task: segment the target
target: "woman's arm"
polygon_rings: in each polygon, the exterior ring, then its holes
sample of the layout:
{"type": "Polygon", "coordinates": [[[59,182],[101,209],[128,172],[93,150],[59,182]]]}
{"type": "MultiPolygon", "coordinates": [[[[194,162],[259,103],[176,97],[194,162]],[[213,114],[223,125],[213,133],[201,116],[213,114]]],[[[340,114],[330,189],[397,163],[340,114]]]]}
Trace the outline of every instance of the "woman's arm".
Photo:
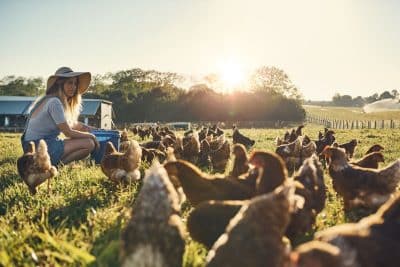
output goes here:
{"type": "Polygon", "coordinates": [[[97,128],[90,126],[84,124],[80,122],[77,122],[72,128],[72,129],[85,132],[89,132],[93,130],[96,130],[97,128]]]}
{"type": "Polygon", "coordinates": [[[99,146],[99,144],[95,136],[91,133],[86,132],[82,131],[76,130],[72,128],[66,122],[64,123],[57,124],[58,127],[63,134],[67,137],[72,139],[77,138],[89,138],[93,140],[97,149],[99,146]]]}

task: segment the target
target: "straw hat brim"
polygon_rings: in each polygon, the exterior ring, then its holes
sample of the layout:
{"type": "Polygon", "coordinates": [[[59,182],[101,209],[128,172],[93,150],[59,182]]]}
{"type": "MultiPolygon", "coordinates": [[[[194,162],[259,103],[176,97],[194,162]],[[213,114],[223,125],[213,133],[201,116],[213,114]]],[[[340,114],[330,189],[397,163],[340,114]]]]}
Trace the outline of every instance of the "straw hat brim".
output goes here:
{"type": "Polygon", "coordinates": [[[82,94],[88,89],[91,79],[91,73],[89,72],[67,72],[69,73],[58,74],[52,75],[48,78],[46,92],[47,93],[49,89],[55,83],[58,78],[67,78],[78,77],[79,83],[78,87],[78,91],[81,95],[82,94]]]}

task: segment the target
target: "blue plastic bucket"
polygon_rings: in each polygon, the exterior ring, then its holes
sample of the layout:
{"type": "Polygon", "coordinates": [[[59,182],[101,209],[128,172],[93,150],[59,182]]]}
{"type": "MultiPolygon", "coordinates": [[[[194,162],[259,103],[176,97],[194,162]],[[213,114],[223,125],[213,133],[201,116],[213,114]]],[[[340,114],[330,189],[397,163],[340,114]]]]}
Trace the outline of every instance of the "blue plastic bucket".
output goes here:
{"type": "Polygon", "coordinates": [[[105,150],[107,142],[112,142],[114,146],[118,151],[119,147],[120,139],[120,135],[119,131],[113,130],[94,130],[90,132],[95,135],[100,145],[100,148],[96,151],[92,152],[91,157],[91,158],[95,160],[96,164],[100,163],[105,152],[105,150]]]}

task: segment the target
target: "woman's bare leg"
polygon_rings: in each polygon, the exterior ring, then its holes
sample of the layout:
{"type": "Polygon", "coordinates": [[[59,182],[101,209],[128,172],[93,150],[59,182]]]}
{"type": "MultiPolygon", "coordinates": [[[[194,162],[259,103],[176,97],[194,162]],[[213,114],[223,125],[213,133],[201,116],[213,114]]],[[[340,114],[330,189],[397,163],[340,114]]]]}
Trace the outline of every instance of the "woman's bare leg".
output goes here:
{"type": "Polygon", "coordinates": [[[84,138],[80,139],[66,139],[64,142],[64,152],[61,161],[65,164],[69,163],[73,161],[83,159],[87,157],[94,149],[95,145],[93,140],[88,138],[84,138]]]}

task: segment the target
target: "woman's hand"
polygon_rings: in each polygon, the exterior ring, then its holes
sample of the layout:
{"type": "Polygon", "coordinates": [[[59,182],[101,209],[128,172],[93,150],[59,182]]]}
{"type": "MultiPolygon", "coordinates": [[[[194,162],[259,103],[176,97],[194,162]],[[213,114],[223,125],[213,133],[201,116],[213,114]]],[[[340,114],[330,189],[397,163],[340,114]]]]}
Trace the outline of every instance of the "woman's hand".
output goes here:
{"type": "Polygon", "coordinates": [[[100,145],[97,139],[96,140],[96,136],[93,134],[89,134],[92,136],[92,140],[93,140],[95,145],[95,149],[93,150],[97,151],[100,147],[100,145]]]}
{"type": "Polygon", "coordinates": [[[77,123],[74,128],[75,129],[80,131],[89,132],[93,130],[96,130],[97,128],[87,125],[85,125],[85,124],[81,122],[77,122],[77,123]]]}
{"type": "Polygon", "coordinates": [[[88,132],[95,130],[98,130],[98,128],[87,125],[84,125],[85,129],[85,131],[89,131],[88,132]]]}

